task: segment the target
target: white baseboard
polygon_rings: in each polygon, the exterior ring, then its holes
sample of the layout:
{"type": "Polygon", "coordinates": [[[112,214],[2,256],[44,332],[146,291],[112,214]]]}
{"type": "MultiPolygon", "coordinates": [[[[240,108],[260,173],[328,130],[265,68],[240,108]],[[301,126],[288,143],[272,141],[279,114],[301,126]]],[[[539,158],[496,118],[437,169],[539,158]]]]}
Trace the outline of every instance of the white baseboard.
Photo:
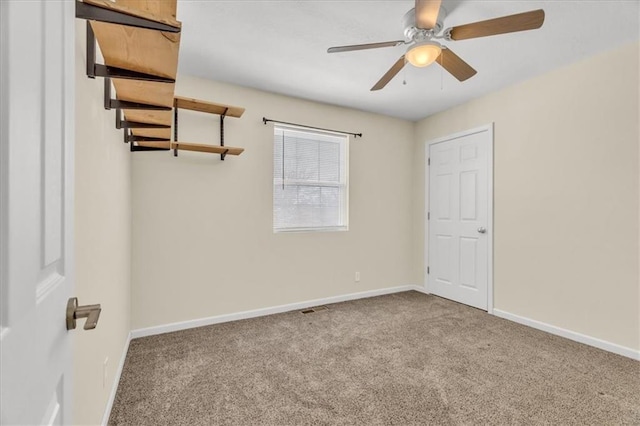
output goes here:
{"type": "Polygon", "coordinates": [[[109,397],[105,410],[101,424],[104,426],[107,426],[108,422],[116,395],[119,383],[125,362],[129,347],[132,337],[132,333],[129,333],[123,349],[118,367],[115,373],[114,380],[109,397]]]}
{"type": "Polygon", "coordinates": [[[420,292],[424,294],[430,294],[427,290],[425,286],[423,285],[414,285],[412,289],[416,291],[420,292]]]}
{"type": "Polygon", "coordinates": [[[166,333],[209,325],[263,316],[308,308],[309,307],[365,298],[389,294],[413,290],[421,291],[418,286],[410,285],[401,286],[367,291],[312,300],[241,312],[221,315],[198,319],[139,329],[132,330],[131,334],[131,338],[137,338],[166,333]]]}
{"type": "MultiPolygon", "coordinates": [[[[203,318],[132,330],[126,343],[125,349],[122,356],[108,404],[103,424],[106,424],[113,402],[129,345],[131,339],[155,335],[215,324],[263,316],[303,309],[315,306],[365,298],[414,290],[426,294],[430,294],[423,285],[406,285],[402,286],[367,291],[317,299],[283,305],[203,318]]],[[[640,360],[640,351],[576,332],[524,317],[498,309],[493,309],[493,315],[581,343],[637,360],[640,360]]]]}
{"type": "Polygon", "coordinates": [[[640,360],[640,351],[586,335],[565,329],[535,320],[517,315],[498,309],[494,309],[492,313],[496,316],[531,327],[540,330],[562,337],[620,355],[631,358],[635,360],[640,360]]]}

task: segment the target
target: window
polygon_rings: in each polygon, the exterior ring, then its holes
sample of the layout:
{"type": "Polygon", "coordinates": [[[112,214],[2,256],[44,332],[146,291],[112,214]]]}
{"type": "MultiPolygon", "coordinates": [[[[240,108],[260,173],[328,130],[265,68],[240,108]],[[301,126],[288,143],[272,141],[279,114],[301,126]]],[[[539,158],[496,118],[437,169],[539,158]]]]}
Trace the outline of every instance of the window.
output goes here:
{"type": "Polygon", "coordinates": [[[348,161],[348,136],[338,134],[304,130],[298,128],[276,125],[274,130],[273,221],[274,232],[289,231],[335,231],[348,229],[348,181],[347,177],[348,161]]]}

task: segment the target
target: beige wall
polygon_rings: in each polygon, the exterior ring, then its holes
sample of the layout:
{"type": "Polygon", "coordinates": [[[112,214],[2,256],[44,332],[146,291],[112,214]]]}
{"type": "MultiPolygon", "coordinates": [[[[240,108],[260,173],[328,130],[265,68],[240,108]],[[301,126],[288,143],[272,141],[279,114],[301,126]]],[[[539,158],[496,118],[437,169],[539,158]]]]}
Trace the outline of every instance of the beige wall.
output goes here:
{"type": "Polygon", "coordinates": [[[122,141],[122,133],[114,129],[114,112],[103,110],[103,79],[89,80],[85,74],[85,21],[77,20],[76,25],[76,86],[75,207],[75,230],[76,278],[75,293],[81,304],[101,303],[102,311],[97,328],[91,331],[75,330],[74,335],[74,375],[73,418],[75,424],[92,425],[101,423],[116,372],[130,328],[130,278],[131,218],[130,153],[122,141]],[[103,362],[108,356],[107,380],[103,387],[103,362]]]}
{"type": "Polygon", "coordinates": [[[638,44],[633,44],[574,64],[417,122],[414,163],[415,201],[414,280],[421,280],[424,267],[424,141],[495,122],[494,218],[494,298],[495,308],[635,349],[640,349],[640,304],[638,267],[639,133],[639,89],[638,44]]]}
{"type": "MultiPolygon", "coordinates": [[[[226,118],[226,145],[243,147],[247,150],[238,157],[228,157],[223,163],[217,155],[181,152],[177,159],[167,152],[133,154],[133,246],[132,329],[140,328],[363,291],[411,284],[412,255],[412,189],[413,123],[383,116],[315,103],[182,75],[178,78],[176,94],[245,107],[247,111],[241,119],[226,118]],[[261,123],[263,117],[364,133],[364,137],[350,141],[350,220],[348,232],[305,233],[272,233],[272,172],[273,126],[261,123]],[[355,271],[361,272],[361,283],[354,283],[355,271]]],[[[218,143],[218,117],[181,110],[179,118],[180,141],[218,143]]]]}

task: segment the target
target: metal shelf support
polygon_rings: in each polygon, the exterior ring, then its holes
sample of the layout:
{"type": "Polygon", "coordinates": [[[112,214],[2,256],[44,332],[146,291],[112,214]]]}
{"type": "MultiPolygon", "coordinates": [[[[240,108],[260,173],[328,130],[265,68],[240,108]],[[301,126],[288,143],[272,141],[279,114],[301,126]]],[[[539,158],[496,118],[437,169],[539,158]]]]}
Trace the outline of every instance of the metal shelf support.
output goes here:
{"type": "MultiPolygon", "coordinates": [[[[178,141],[178,107],[174,101],[174,128],[173,141],[176,142],[178,141]]],[[[228,111],[228,108],[225,108],[224,112],[220,116],[220,146],[224,147],[224,120],[226,115],[228,111]]],[[[229,150],[225,150],[224,152],[220,154],[221,161],[224,161],[227,154],[229,150]]],[[[174,157],[178,157],[178,149],[174,147],[173,151],[174,157]]]]}
{"type": "Polygon", "coordinates": [[[130,15],[116,11],[100,7],[76,0],[75,7],[76,18],[99,21],[108,23],[119,24],[128,26],[161,31],[176,33],[181,31],[181,29],[170,25],[130,15]]]}

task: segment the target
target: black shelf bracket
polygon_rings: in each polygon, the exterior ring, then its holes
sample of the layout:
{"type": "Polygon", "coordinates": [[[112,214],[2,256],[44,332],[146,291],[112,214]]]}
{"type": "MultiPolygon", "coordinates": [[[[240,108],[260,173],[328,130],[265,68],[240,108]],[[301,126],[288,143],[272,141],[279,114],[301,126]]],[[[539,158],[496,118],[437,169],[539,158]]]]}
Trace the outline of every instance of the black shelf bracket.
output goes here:
{"type": "Polygon", "coordinates": [[[142,136],[130,135],[128,139],[130,140],[128,141],[139,142],[137,141],[144,142],[170,142],[170,140],[166,138],[158,137],[152,137],[142,136]]]}
{"type": "Polygon", "coordinates": [[[170,148],[165,148],[151,147],[134,145],[132,142],[130,146],[130,150],[131,152],[150,151],[168,151],[169,149],[170,148]]]}
{"type": "Polygon", "coordinates": [[[170,148],[149,147],[136,145],[135,142],[156,141],[165,142],[169,142],[166,138],[162,138],[148,137],[138,136],[131,134],[127,127],[123,129],[124,137],[124,143],[129,143],[131,152],[142,151],[168,151],[170,148]]]}
{"type": "Polygon", "coordinates": [[[151,110],[164,111],[169,111],[173,108],[170,107],[146,104],[128,101],[119,100],[111,98],[111,78],[104,78],[104,107],[106,110],[115,109],[151,110]]]}
{"type": "Polygon", "coordinates": [[[110,78],[130,79],[134,80],[167,83],[175,83],[175,79],[147,74],[101,64],[96,64],[96,42],[95,35],[89,21],[86,22],[86,52],[87,56],[86,61],[86,73],[89,78],[101,77],[110,78]]]}
{"type": "Polygon", "coordinates": [[[180,27],[175,27],[170,25],[112,10],[86,3],[76,0],[75,7],[76,18],[123,25],[140,28],[176,33],[181,31],[180,27]]]}
{"type": "Polygon", "coordinates": [[[127,129],[124,129],[124,141],[125,143],[136,142],[170,142],[170,140],[166,138],[157,137],[137,136],[132,134],[127,131],[127,129]]]}
{"type": "Polygon", "coordinates": [[[138,122],[123,120],[122,118],[122,114],[120,109],[116,109],[116,123],[115,125],[117,129],[134,128],[159,129],[166,129],[172,127],[168,125],[159,124],[147,123],[138,122]]]}
{"type": "MultiPolygon", "coordinates": [[[[173,141],[177,143],[178,139],[178,109],[176,101],[174,99],[174,126],[173,141]]],[[[178,157],[178,153],[177,144],[173,151],[173,153],[174,157],[178,157]]]]}
{"type": "Polygon", "coordinates": [[[98,77],[113,78],[128,79],[142,81],[166,83],[175,83],[175,79],[157,76],[124,69],[100,64],[94,64],[93,78],[98,77]]]}
{"type": "MultiPolygon", "coordinates": [[[[224,121],[227,111],[228,113],[228,108],[225,108],[224,112],[220,115],[220,145],[224,147],[224,121]]],[[[228,150],[224,150],[226,151],[220,154],[221,161],[224,161],[227,154],[228,150]]]]}
{"type": "Polygon", "coordinates": [[[86,73],[88,77],[94,79],[95,77],[96,49],[96,45],[95,34],[88,20],[86,23],[86,73]]]}

